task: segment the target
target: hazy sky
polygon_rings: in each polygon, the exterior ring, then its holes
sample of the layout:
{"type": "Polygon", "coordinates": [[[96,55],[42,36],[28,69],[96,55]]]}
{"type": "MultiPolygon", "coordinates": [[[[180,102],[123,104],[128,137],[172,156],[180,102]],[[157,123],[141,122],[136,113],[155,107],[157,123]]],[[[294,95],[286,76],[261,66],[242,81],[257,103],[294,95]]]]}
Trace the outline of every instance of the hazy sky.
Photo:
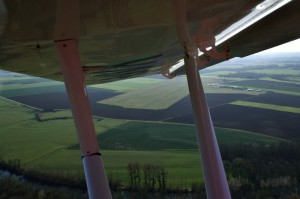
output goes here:
{"type": "Polygon", "coordinates": [[[291,42],[275,47],[265,51],[268,52],[299,52],[300,54],[300,39],[296,39],[298,40],[295,40],[291,42]]]}

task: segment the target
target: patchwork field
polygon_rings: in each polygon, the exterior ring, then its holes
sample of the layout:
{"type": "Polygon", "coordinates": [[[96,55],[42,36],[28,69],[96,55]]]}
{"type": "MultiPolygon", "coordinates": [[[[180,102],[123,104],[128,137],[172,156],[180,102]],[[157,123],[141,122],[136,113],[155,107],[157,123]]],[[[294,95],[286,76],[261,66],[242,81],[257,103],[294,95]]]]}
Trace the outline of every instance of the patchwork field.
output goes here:
{"type": "Polygon", "coordinates": [[[264,109],[266,108],[256,108],[247,106],[227,105],[223,105],[225,106],[218,107],[211,110],[211,114],[215,125],[221,127],[239,129],[255,132],[267,135],[271,135],[277,137],[289,139],[298,139],[299,135],[300,123],[299,124],[300,115],[295,113],[286,112],[264,109]]]}
{"type": "MultiPolygon", "coordinates": [[[[112,99],[119,96],[121,94],[110,90],[97,88],[88,88],[88,93],[93,114],[95,116],[111,118],[122,119],[138,120],[147,121],[163,121],[181,115],[187,114],[192,112],[189,96],[186,96],[176,102],[169,107],[164,109],[157,109],[153,110],[149,109],[126,108],[119,106],[110,105],[99,103],[98,102],[102,100],[108,99],[112,99]]],[[[35,107],[45,110],[64,109],[70,109],[68,102],[67,96],[65,92],[53,92],[51,93],[46,93],[29,95],[21,96],[10,97],[10,99],[35,107]]],[[[244,100],[254,95],[234,93],[208,93],[206,96],[210,107],[218,106],[238,100],[244,100]]],[[[151,98],[151,92],[145,96],[134,95],[136,106],[141,106],[141,104],[149,103],[152,99],[151,98]]],[[[157,101],[155,104],[160,104],[165,105],[171,103],[167,100],[170,98],[166,96],[161,98],[156,97],[157,101]]],[[[179,95],[175,92],[172,96],[179,95]]]]}
{"type": "MultiPolygon", "coordinates": [[[[144,122],[120,120],[95,117],[94,121],[98,137],[104,158],[106,168],[108,172],[112,172],[117,178],[126,183],[127,181],[127,172],[126,167],[128,163],[133,162],[144,164],[150,163],[162,166],[167,170],[174,183],[179,182],[184,178],[189,186],[194,181],[202,182],[201,165],[196,143],[195,131],[193,125],[152,122],[144,122]]],[[[23,106],[3,98],[0,98],[0,108],[1,112],[0,153],[3,159],[19,159],[28,167],[34,167],[46,171],[53,171],[58,170],[78,173],[82,173],[82,164],[80,158],[74,126],[68,110],[58,110],[54,112],[40,112],[23,106]],[[10,117],[4,117],[4,115],[10,115],[10,117]]],[[[228,145],[257,143],[268,144],[275,144],[283,141],[274,137],[269,137],[257,134],[235,130],[216,128],[218,138],[221,144],[228,145]]]]}
{"type": "MultiPolygon", "coordinates": [[[[128,183],[126,164],[136,162],[143,164],[151,163],[162,166],[167,170],[170,181],[175,186],[185,181],[189,187],[193,182],[202,182],[201,164],[197,146],[191,106],[185,76],[179,76],[171,80],[163,79],[159,76],[130,79],[104,84],[88,86],[88,92],[98,139],[107,172],[112,174],[123,183],[128,183]]],[[[227,62],[223,65],[201,71],[203,83],[218,139],[221,146],[233,146],[259,144],[266,146],[299,139],[300,117],[299,83],[300,79],[298,64],[299,60],[295,58],[291,60],[280,57],[272,58],[272,63],[264,57],[255,59],[249,59],[249,63],[242,63],[235,60],[227,62]]],[[[45,79],[19,75],[6,75],[0,78],[0,143],[0,157],[7,159],[20,159],[25,166],[38,168],[44,171],[66,171],[82,175],[82,164],[80,158],[80,152],[64,86],[61,82],[55,82],[45,79]]]]}
{"type": "Polygon", "coordinates": [[[300,100],[299,96],[294,95],[280,94],[281,93],[267,92],[269,93],[262,94],[258,96],[254,97],[248,98],[243,99],[243,101],[254,102],[258,103],[262,103],[281,106],[293,107],[300,108],[300,100]]]}
{"type": "MultiPolygon", "coordinates": [[[[240,129],[243,130],[277,137],[287,139],[299,139],[300,117],[299,113],[291,113],[291,109],[287,112],[277,110],[268,109],[265,107],[244,106],[229,104],[221,106],[211,109],[211,115],[215,126],[226,128],[240,129]]],[[[186,123],[193,124],[193,118],[192,114],[186,114],[167,120],[169,122],[173,122],[186,123]]],[[[286,110],[286,107],[283,108],[286,110]]]]}

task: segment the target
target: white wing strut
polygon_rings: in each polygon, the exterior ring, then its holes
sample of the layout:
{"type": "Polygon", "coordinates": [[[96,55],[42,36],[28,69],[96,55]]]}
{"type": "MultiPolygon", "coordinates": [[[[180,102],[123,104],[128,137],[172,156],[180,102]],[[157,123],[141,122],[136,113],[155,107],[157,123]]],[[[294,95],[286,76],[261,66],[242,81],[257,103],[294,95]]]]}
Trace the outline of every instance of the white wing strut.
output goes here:
{"type": "Polygon", "coordinates": [[[209,111],[200,76],[198,71],[197,64],[198,49],[191,39],[188,29],[186,19],[186,1],[182,0],[174,0],[174,9],[175,21],[177,26],[178,36],[181,43],[185,50],[185,55],[184,60],[190,95],[196,127],[198,145],[202,162],[202,166],[204,175],[207,198],[210,199],[230,199],[231,197],[229,188],[226,177],[224,168],[219,149],[213,125],[209,111]]]}
{"type": "Polygon", "coordinates": [[[192,56],[186,56],[184,60],[190,95],[194,116],[196,127],[198,146],[200,151],[205,182],[207,197],[209,199],[229,199],[231,198],[229,189],[223,165],[214,129],[204,92],[200,76],[198,71],[196,62],[196,58],[192,56]]]}
{"type": "Polygon", "coordinates": [[[101,155],[100,154],[90,108],[84,80],[82,73],[82,69],[79,57],[79,53],[76,40],[68,40],[64,41],[60,41],[56,42],[56,48],[61,63],[62,71],[69,100],[71,107],[74,120],[80,145],[85,174],[89,197],[91,199],[100,199],[98,198],[108,199],[112,198],[101,155]]]}
{"type": "Polygon", "coordinates": [[[55,28],[55,41],[56,51],[59,58],[63,76],[75,124],[80,145],[85,174],[89,197],[91,199],[110,199],[112,198],[108,182],[103,163],[101,154],[100,154],[91,112],[83,75],[78,46],[77,42],[78,34],[79,12],[79,0],[59,0],[58,5],[55,28]]]}

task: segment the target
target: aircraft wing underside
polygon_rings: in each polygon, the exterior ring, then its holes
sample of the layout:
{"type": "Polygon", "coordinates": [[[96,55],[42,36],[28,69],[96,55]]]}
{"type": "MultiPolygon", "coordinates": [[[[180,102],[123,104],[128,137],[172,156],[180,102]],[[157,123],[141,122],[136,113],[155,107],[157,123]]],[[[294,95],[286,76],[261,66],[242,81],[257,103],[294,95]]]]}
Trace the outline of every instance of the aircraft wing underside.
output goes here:
{"type": "MultiPolygon", "coordinates": [[[[178,41],[174,18],[173,0],[153,0],[149,1],[131,0],[93,0],[85,1],[81,0],[79,5],[80,11],[79,22],[79,41],[81,60],[86,82],[88,84],[102,83],[135,77],[161,73],[162,67],[168,67],[177,63],[183,56],[183,50],[178,41]]],[[[0,69],[57,80],[62,80],[61,72],[54,45],[54,31],[57,8],[57,1],[51,0],[0,0],[0,69]]],[[[229,53],[229,58],[246,56],[296,39],[300,38],[300,0],[292,0],[267,16],[223,42],[217,46],[218,52],[227,49],[229,53]]],[[[270,0],[265,1],[257,0],[188,0],[187,5],[187,19],[192,35],[197,35],[198,31],[207,32],[207,37],[215,36],[221,33],[232,24],[251,13],[255,9],[265,9],[259,4],[277,2],[270,0]],[[202,24],[214,24],[206,27],[202,24]]],[[[205,67],[224,60],[212,59],[205,67]]]]}

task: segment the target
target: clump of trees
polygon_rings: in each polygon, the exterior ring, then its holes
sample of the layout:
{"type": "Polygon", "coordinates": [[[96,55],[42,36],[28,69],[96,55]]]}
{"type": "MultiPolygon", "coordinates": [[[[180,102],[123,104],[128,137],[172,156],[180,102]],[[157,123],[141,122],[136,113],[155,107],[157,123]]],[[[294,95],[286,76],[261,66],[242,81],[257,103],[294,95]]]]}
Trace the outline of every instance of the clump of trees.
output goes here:
{"type": "Polygon", "coordinates": [[[148,192],[161,191],[165,191],[166,189],[167,174],[166,170],[162,167],[155,165],[149,164],[141,165],[137,163],[129,163],[127,167],[128,172],[129,176],[129,181],[128,190],[135,191],[143,189],[143,190],[148,192]]]}
{"type": "Polygon", "coordinates": [[[43,122],[53,120],[61,120],[72,119],[72,116],[62,115],[48,115],[45,113],[54,113],[57,111],[55,110],[48,110],[50,111],[36,112],[35,115],[35,120],[37,120],[39,122],[43,122]]]}

